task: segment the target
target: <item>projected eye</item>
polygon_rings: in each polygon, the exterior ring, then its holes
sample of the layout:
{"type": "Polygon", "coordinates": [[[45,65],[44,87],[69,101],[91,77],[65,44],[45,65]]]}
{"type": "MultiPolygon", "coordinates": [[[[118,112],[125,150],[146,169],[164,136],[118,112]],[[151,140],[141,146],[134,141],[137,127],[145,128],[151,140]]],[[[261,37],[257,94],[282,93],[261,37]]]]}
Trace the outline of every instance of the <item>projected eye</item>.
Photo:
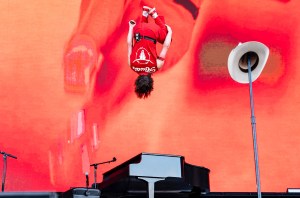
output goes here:
{"type": "Polygon", "coordinates": [[[198,70],[199,78],[203,80],[207,80],[213,78],[228,78],[227,62],[228,56],[233,46],[224,40],[222,39],[213,39],[215,40],[210,40],[202,44],[202,48],[198,48],[201,50],[198,53],[198,61],[197,68],[194,68],[198,70]]]}

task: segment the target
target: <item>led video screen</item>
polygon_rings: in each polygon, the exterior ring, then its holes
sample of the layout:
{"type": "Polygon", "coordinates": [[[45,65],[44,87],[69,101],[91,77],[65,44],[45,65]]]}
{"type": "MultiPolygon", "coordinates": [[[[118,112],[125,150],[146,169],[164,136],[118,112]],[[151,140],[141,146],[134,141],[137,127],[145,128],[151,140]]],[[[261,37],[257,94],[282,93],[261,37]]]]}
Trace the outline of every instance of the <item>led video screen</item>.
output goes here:
{"type": "MultiPolygon", "coordinates": [[[[238,83],[232,79],[228,71],[228,55],[240,42],[257,41],[266,45],[270,51],[267,62],[261,74],[253,84],[253,91],[261,185],[263,192],[285,192],[287,188],[295,188],[300,186],[299,158],[300,144],[299,126],[300,76],[298,69],[300,62],[299,12],[300,2],[293,0],[185,0],[100,0],[25,0],[2,0],[0,4],[1,11],[0,46],[0,129],[0,151],[15,155],[17,160],[7,156],[7,165],[5,189],[9,191],[64,191],[72,187],[85,186],[85,174],[89,173],[90,183],[94,182],[94,171],[90,164],[102,162],[116,158],[117,162],[100,165],[97,170],[97,181],[101,182],[103,173],[142,152],[182,155],[188,163],[210,169],[210,191],[225,192],[256,191],[254,154],[249,91],[249,84],[238,83]],[[158,15],[164,16],[166,24],[172,28],[173,36],[163,67],[153,75],[154,89],[148,98],[140,99],[135,95],[134,84],[137,74],[131,70],[127,63],[127,36],[130,19],[140,23],[144,4],[156,8],[158,15]]],[[[162,44],[156,43],[157,51],[162,50],[162,44]]],[[[5,164],[0,159],[0,168],[5,164]]],[[[150,17],[148,23],[154,23],[150,17]]]]}

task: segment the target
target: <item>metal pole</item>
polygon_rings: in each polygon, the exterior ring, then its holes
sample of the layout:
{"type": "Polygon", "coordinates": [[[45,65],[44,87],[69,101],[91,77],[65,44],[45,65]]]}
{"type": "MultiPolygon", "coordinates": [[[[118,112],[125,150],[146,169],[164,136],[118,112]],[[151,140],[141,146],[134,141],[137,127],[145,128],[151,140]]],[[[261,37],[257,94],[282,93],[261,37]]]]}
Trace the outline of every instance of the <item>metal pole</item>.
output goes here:
{"type": "Polygon", "coordinates": [[[0,154],[4,155],[3,156],[3,167],[2,182],[2,192],[4,192],[5,186],[6,173],[7,169],[7,157],[10,157],[16,159],[18,158],[15,156],[2,151],[0,151],[0,154]]]}
{"type": "Polygon", "coordinates": [[[7,156],[5,153],[3,156],[3,168],[2,183],[2,192],[4,192],[5,186],[6,173],[7,167],[7,156]]]}
{"type": "Polygon", "coordinates": [[[257,138],[256,135],[256,122],[254,112],[254,108],[253,95],[252,86],[251,67],[251,58],[249,54],[248,57],[248,70],[249,86],[250,98],[251,114],[251,118],[252,132],[253,140],[254,156],[255,162],[256,178],[256,182],[257,188],[258,198],[261,198],[261,194],[260,177],[259,165],[258,156],[257,138]]]}
{"type": "MultiPolygon", "coordinates": [[[[95,186],[97,185],[97,165],[94,166],[94,184],[95,184],[95,186]]],[[[95,187],[95,188],[97,188],[95,187]]]]}

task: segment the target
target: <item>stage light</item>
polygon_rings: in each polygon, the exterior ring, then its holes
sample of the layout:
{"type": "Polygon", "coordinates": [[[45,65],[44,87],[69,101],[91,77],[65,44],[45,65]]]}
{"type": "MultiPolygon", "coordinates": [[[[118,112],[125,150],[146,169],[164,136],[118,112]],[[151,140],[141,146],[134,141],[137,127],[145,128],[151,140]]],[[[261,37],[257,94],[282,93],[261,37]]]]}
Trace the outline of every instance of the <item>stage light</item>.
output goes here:
{"type": "Polygon", "coordinates": [[[269,55],[269,51],[268,47],[263,44],[259,42],[253,41],[244,43],[240,43],[236,48],[234,48],[231,52],[228,58],[228,69],[231,77],[236,81],[240,83],[249,83],[250,102],[251,112],[251,118],[252,132],[254,152],[256,179],[258,198],[261,198],[260,175],[258,157],[258,152],[256,134],[256,122],[254,114],[254,107],[252,87],[252,82],[258,78],[262,71],[265,65],[269,55]]]}
{"type": "Polygon", "coordinates": [[[250,66],[252,82],[253,82],[258,78],[262,71],[267,61],[269,54],[269,49],[263,44],[259,42],[254,41],[250,41],[250,42],[243,43],[239,43],[239,45],[231,51],[231,52],[228,59],[228,68],[230,75],[233,79],[234,80],[240,83],[249,83],[248,68],[248,56],[250,59],[250,66]]]}

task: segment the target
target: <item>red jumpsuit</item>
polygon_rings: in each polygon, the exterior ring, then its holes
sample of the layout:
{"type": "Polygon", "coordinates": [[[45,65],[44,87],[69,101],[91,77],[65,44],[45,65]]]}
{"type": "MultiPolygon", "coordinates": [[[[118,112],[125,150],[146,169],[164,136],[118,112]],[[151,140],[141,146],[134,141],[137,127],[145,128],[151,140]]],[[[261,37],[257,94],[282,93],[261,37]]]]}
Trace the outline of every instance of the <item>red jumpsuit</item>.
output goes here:
{"type": "Polygon", "coordinates": [[[154,19],[156,23],[148,23],[148,18],[143,16],[141,23],[135,26],[133,32],[134,36],[139,33],[140,37],[140,40],[135,40],[134,44],[130,58],[130,63],[132,70],[138,73],[143,75],[151,73],[158,71],[156,60],[158,56],[156,50],[156,42],[163,43],[166,37],[167,33],[167,29],[165,25],[164,16],[159,16],[154,19]]]}

